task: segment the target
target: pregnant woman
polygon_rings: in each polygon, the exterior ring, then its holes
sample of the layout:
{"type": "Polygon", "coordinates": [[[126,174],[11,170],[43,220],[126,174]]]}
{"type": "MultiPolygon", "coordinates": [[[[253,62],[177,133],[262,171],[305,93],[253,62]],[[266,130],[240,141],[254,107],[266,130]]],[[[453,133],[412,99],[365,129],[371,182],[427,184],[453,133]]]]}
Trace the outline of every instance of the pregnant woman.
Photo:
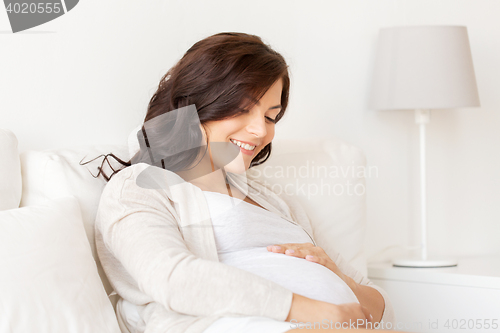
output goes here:
{"type": "Polygon", "coordinates": [[[331,258],[317,245],[307,215],[292,197],[276,194],[261,182],[246,176],[248,169],[265,162],[270,155],[276,124],[284,115],[288,102],[290,82],[286,63],[281,55],[263,43],[259,37],[241,33],[218,33],[194,44],[181,59],[162,79],[149,104],[143,126],[139,134],[140,150],[128,163],[108,153],[125,167],[108,176],[99,168],[107,182],[100,200],[96,220],[96,247],[105,272],[118,296],[117,313],[122,331],[155,333],[174,332],[211,333],[238,332],[281,333],[313,327],[308,332],[335,330],[364,330],[377,324],[394,322],[393,309],[386,293],[353,268],[338,253],[331,258]]]}

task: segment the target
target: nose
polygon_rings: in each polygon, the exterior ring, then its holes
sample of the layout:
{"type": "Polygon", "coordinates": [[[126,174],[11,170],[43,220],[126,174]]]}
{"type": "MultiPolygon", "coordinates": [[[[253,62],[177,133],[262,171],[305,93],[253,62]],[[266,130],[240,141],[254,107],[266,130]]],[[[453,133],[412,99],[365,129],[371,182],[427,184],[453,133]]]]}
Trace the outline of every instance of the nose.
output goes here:
{"type": "Polygon", "coordinates": [[[265,117],[260,114],[256,113],[251,117],[249,124],[247,126],[247,131],[251,134],[261,138],[265,137],[267,134],[266,122],[265,117]]]}

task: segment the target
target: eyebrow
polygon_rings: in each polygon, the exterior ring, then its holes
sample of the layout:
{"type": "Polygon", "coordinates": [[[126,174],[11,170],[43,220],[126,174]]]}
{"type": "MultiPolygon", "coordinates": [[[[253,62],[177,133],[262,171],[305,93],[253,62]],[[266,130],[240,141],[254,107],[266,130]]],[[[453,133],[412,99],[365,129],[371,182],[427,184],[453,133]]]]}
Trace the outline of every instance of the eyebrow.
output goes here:
{"type": "MultiPolygon", "coordinates": [[[[256,105],[260,106],[260,102],[251,96],[249,95],[245,95],[245,97],[249,98],[251,100],[256,103],[256,105]]],[[[273,106],[268,109],[269,110],[276,109],[280,109],[283,107],[280,104],[279,105],[273,106]]]]}

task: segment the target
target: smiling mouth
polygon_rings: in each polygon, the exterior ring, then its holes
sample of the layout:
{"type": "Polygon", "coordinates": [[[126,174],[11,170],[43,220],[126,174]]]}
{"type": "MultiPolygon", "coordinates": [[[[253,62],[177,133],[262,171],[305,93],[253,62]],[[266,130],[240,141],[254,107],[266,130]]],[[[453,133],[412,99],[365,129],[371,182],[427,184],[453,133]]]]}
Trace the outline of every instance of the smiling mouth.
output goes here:
{"type": "Polygon", "coordinates": [[[246,150],[247,151],[254,151],[256,147],[248,144],[242,143],[236,140],[232,139],[230,139],[231,142],[241,148],[246,150]]]}

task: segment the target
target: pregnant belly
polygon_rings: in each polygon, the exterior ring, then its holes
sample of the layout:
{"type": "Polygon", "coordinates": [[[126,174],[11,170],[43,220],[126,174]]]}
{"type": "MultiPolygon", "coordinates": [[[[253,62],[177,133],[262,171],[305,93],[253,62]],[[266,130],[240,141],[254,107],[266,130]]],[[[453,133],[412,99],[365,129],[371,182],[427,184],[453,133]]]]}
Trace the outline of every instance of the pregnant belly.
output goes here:
{"type": "Polygon", "coordinates": [[[355,295],[346,283],[337,275],[324,266],[307,260],[282,254],[269,252],[265,247],[257,247],[259,248],[246,249],[233,252],[220,253],[219,258],[220,262],[245,270],[265,278],[283,286],[293,292],[310,298],[335,304],[349,303],[354,302],[359,303],[355,295]]]}

